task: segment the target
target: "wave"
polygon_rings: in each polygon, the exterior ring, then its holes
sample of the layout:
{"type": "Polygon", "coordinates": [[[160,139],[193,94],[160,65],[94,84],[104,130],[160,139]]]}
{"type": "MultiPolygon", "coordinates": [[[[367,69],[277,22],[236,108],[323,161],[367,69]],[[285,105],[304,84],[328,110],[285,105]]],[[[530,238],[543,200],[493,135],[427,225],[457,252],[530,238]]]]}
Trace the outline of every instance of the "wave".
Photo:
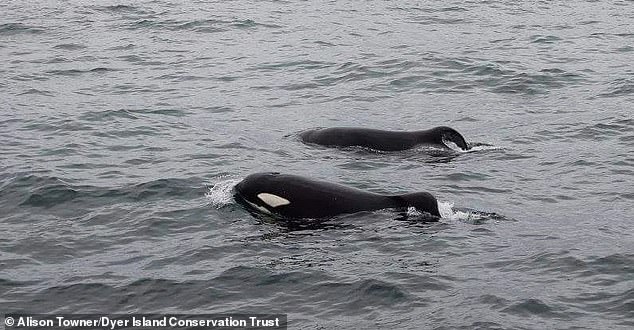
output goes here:
{"type": "Polygon", "coordinates": [[[138,7],[137,7],[131,5],[127,5],[119,4],[117,5],[112,5],[96,6],[92,6],[92,8],[97,10],[104,11],[114,12],[129,11],[133,11],[137,10],[138,7]]]}
{"type": "MultiPolygon", "coordinates": [[[[143,278],[127,283],[121,283],[115,279],[99,282],[81,282],[63,285],[50,286],[28,294],[22,294],[22,298],[11,307],[14,313],[30,309],[30,301],[38,301],[37,307],[41,312],[82,310],[96,308],[103,312],[128,312],[141,305],[146,310],[163,310],[167,308],[174,310],[190,311],[205,305],[205,309],[215,313],[259,309],[282,311],[290,307],[284,304],[306,305],[319,310],[326,314],[337,314],[343,308],[349,313],[364,314],[366,307],[396,309],[401,305],[415,302],[419,298],[409,293],[407,287],[388,279],[369,278],[361,279],[348,279],[335,277],[319,271],[296,271],[276,272],[267,267],[234,266],[226,268],[220,272],[207,275],[207,279],[189,279],[181,280],[154,278],[143,278]],[[282,306],[274,303],[281,298],[275,292],[283,292],[286,299],[291,298],[291,302],[285,302],[282,306]],[[60,307],[59,301],[69,302],[60,307]],[[214,301],[213,306],[207,306],[210,301],[214,301]]],[[[446,285],[429,275],[410,275],[408,279],[417,283],[427,290],[440,291],[447,289],[446,285]]],[[[7,298],[11,299],[16,293],[10,293],[7,298]]],[[[217,272],[217,268],[209,271],[217,272]]]]}
{"type": "Polygon", "coordinates": [[[18,94],[19,95],[34,95],[49,96],[53,96],[56,94],[52,92],[47,90],[41,90],[33,88],[32,88],[18,94]]]}
{"type": "Polygon", "coordinates": [[[173,31],[181,31],[185,30],[203,33],[210,33],[223,32],[238,29],[267,28],[277,29],[283,27],[276,24],[257,22],[251,19],[233,19],[229,20],[223,19],[207,19],[187,21],[179,20],[163,20],[148,18],[146,18],[127,25],[127,29],[163,29],[173,31]]]}
{"type": "Polygon", "coordinates": [[[634,79],[621,78],[614,81],[610,83],[610,87],[604,92],[598,95],[600,97],[620,97],[629,95],[634,93],[634,79]]]}
{"type": "Polygon", "coordinates": [[[588,124],[575,122],[562,124],[554,124],[549,126],[550,128],[540,130],[537,133],[542,137],[549,140],[554,139],[578,141],[580,140],[595,141],[609,140],[617,138],[626,140],[632,137],[632,132],[634,132],[634,119],[621,117],[604,118],[601,122],[595,122],[588,124]]]}
{"type": "Polygon", "coordinates": [[[46,72],[47,74],[65,76],[75,76],[88,73],[101,73],[112,72],[121,71],[118,69],[109,68],[103,67],[94,67],[96,68],[82,70],[78,69],[56,70],[51,70],[46,72]]]}
{"type": "Polygon", "coordinates": [[[54,49],[73,50],[77,50],[87,48],[86,46],[80,44],[72,43],[66,43],[62,44],[59,44],[53,47],[54,49]]]}
{"type": "Polygon", "coordinates": [[[181,179],[175,178],[159,179],[142,183],[129,185],[117,188],[110,188],[76,184],[70,180],[57,177],[33,175],[18,175],[3,182],[0,191],[0,195],[7,205],[17,205],[27,207],[46,208],[59,207],[71,202],[83,203],[83,207],[90,206],[96,206],[121,202],[134,202],[164,198],[177,199],[191,199],[203,196],[205,191],[205,187],[199,187],[199,179],[181,179]]]}
{"type": "Polygon", "coordinates": [[[0,35],[6,35],[29,34],[39,34],[44,33],[45,29],[41,27],[28,25],[21,23],[6,23],[4,24],[0,24],[0,35]]]}
{"type": "Polygon", "coordinates": [[[292,61],[255,67],[256,70],[268,70],[283,69],[287,71],[310,70],[315,71],[309,79],[285,82],[272,86],[262,86],[262,88],[287,90],[312,89],[336,86],[346,83],[357,83],[355,88],[370,92],[384,91],[388,92],[413,90],[418,91],[460,93],[480,89],[499,94],[547,94],[554,89],[577,86],[589,83],[589,79],[583,72],[572,72],[557,68],[546,68],[535,72],[516,63],[464,57],[448,58],[433,54],[423,54],[413,53],[404,55],[403,59],[382,60],[372,63],[347,61],[342,63],[333,63],[308,60],[302,61],[292,61]],[[411,55],[417,59],[408,59],[411,55]]]}

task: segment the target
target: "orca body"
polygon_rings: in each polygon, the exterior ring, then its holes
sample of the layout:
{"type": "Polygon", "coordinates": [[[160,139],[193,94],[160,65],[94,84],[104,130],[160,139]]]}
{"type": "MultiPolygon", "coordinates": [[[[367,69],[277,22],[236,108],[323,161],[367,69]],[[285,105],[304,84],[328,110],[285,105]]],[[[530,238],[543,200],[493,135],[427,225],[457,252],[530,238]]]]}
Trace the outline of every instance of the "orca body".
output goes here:
{"type": "Polygon", "coordinates": [[[337,184],[315,180],[299,176],[269,172],[251,174],[235,186],[235,199],[251,208],[267,214],[296,219],[305,218],[326,218],[344,214],[392,208],[403,209],[414,207],[420,212],[426,212],[436,217],[440,217],[437,200],[429,193],[423,192],[400,195],[383,195],[337,184]]]}
{"type": "Polygon", "coordinates": [[[345,147],[358,146],[383,151],[399,151],[413,148],[417,146],[426,144],[447,147],[444,141],[449,141],[454,143],[463,150],[469,150],[470,148],[462,135],[451,127],[441,126],[427,130],[413,131],[390,131],[374,129],[361,128],[339,127],[316,129],[308,130],[299,134],[302,141],[326,146],[345,147]]]}

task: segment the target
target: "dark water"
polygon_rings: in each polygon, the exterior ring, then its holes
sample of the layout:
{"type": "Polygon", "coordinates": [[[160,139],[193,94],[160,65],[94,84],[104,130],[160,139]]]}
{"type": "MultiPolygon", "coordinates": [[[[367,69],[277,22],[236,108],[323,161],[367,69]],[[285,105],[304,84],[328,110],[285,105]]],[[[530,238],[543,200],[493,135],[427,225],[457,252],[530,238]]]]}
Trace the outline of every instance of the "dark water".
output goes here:
{"type": "Polygon", "coordinates": [[[630,1],[490,1],[238,1],[172,2],[12,1],[0,3],[0,145],[0,312],[201,313],[226,312],[288,313],[291,329],[365,328],[450,329],[627,329],[634,326],[634,130],[634,3],[630,1]],[[266,170],[300,174],[388,194],[426,190],[438,196],[446,218],[434,224],[399,221],[388,211],[335,218],[330,226],[294,231],[282,225],[259,220],[231,201],[230,186],[249,173],[266,170]],[[301,145],[291,134],[307,128],[332,125],[414,130],[445,124],[459,130],[470,141],[495,146],[446,158],[417,153],[376,154],[301,145]],[[477,217],[480,211],[498,214],[477,217]]]}

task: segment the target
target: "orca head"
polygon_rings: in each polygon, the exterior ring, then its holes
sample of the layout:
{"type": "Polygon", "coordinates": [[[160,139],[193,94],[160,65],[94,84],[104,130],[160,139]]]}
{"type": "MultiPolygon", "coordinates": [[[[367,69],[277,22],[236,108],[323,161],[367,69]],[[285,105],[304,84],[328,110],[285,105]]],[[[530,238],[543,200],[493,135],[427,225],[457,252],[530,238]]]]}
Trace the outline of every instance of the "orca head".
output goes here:
{"type": "Polygon", "coordinates": [[[271,192],[267,192],[267,190],[272,190],[269,179],[279,174],[280,173],[259,173],[250,175],[240,182],[234,187],[234,196],[237,201],[250,208],[266,214],[272,214],[277,213],[275,208],[290,204],[290,200],[271,192]]]}
{"type": "Polygon", "coordinates": [[[421,212],[428,213],[433,216],[440,218],[441,217],[438,206],[438,203],[435,197],[429,193],[425,192],[419,192],[415,193],[405,194],[400,196],[406,203],[407,207],[414,207],[417,211],[421,212]]]}
{"type": "Polygon", "coordinates": [[[469,145],[464,138],[459,132],[452,128],[444,126],[440,126],[433,129],[436,133],[440,141],[436,141],[445,145],[445,141],[451,142],[455,144],[460,148],[465,151],[470,149],[469,145]]]}

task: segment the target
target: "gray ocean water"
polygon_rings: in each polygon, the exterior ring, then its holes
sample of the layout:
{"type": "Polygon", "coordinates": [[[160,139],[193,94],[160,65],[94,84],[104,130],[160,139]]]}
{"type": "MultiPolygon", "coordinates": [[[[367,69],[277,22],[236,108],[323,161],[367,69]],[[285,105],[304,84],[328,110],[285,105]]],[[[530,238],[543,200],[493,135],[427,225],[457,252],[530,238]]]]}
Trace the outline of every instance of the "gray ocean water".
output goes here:
{"type": "Polygon", "coordinates": [[[631,329],[634,325],[634,7],[633,1],[237,1],[2,1],[0,11],[0,312],[65,313],[287,313],[290,329],[631,329]],[[245,176],[262,170],[303,175],[382,193],[429,191],[440,199],[445,217],[435,224],[398,220],[392,211],[364,213],[334,219],[327,225],[300,229],[256,218],[233,201],[230,187],[245,176]],[[321,148],[300,143],[295,133],[312,127],[353,126],[413,131],[441,125],[453,126],[471,142],[492,145],[472,152],[441,156],[420,152],[386,153],[321,148]]]}

